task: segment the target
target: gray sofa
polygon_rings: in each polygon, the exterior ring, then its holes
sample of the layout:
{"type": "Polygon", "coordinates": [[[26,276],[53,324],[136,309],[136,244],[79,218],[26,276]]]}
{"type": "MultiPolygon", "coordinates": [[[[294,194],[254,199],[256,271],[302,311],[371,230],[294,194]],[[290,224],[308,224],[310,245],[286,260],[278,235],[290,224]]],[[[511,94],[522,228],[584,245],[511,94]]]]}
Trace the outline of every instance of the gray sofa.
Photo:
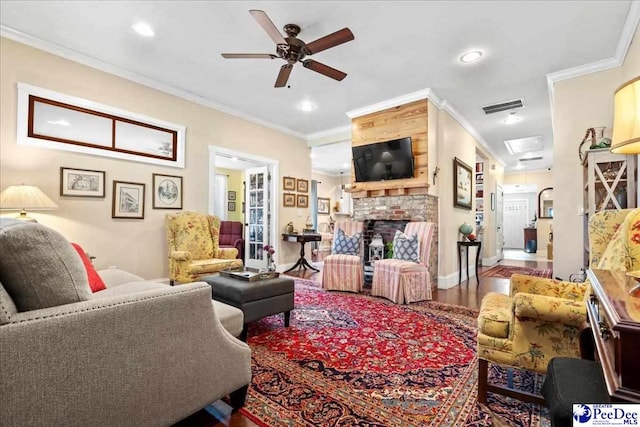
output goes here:
{"type": "Polygon", "coordinates": [[[99,271],[108,289],[91,294],[86,272],[78,254],[64,237],[45,226],[2,218],[0,222],[0,426],[56,425],[73,426],[114,426],[169,425],[228,395],[236,408],[242,405],[251,376],[249,347],[234,337],[242,331],[243,318],[241,310],[212,300],[210,286],[201,282],[175,287],[143,280],[139,277],[117,269],[99,271]]]}

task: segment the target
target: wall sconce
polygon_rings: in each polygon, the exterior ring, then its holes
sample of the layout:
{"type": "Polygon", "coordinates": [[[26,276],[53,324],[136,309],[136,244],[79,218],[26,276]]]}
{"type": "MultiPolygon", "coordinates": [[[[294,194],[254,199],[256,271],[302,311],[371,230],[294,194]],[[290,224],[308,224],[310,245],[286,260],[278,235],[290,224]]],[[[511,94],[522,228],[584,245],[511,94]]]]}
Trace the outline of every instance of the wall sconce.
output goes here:
{"type": "Polygon", "coordinates": [[[436,179],[439,173],[440,169],[438,166],[436,166],[433,173],[433,185],[436,185],[436,179]]]}
{"type": "Polygon", "coordinates": [[[614,115],[613,136],[610,151],[616,154],[636,154],[640,153],[640,75],[624,84],[616,90],[614,97],[614,115]]]}
{"type": "Polygon", "coordinates": [[[0,193],[0,210],[21,210],[20,214],[16,219],[34,222],[38,222],[33,218],[28,216],[26,210],[48,210],[57,209],[58,205],[54,202],[44,193],[38,187],[21,184],[21,185],[10,186],[0,193]]]}

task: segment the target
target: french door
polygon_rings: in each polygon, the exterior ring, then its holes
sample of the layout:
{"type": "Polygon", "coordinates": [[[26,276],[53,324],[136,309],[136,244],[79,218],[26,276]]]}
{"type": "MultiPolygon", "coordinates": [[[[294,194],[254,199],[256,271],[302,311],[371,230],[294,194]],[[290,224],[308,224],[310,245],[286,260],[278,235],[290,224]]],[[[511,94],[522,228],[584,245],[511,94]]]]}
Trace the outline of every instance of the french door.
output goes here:
{"type": "Polygon", "coordinates": [[[245,266],[255,268],[267,268],[267,260],[266,255],[263,250],[264,245],[270,243],[270,203],[271,193],[269,166],[262,166],[245,170],[246,191],[245,198],[245,266]]]}

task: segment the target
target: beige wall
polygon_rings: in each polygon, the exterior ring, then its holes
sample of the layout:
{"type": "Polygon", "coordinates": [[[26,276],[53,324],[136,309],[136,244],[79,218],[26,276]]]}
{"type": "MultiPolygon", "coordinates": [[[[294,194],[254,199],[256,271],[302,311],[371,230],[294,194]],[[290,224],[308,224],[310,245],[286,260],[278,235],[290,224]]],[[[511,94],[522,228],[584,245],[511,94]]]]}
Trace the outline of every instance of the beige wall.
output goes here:
{"type": "Polygon", "coordinates": [[[227,191],[236,191],[236,207],[235,211],[227,211],[227,220],[244,222],[244,215],[242,212],[242,203],[244,200],[243,184],[244,178],[244,171],[235,170],[220,168],[216,167],[216,173],[227,175],[228,179],[227,184],[227,191]]]}
{"type": "Polygon", "coordinates": [[[553,267],[555,276],[567,279],[570,274],[578,272],[583,265],[583,229],[585,217],[580,213],[583,206],[583,168],[578,157],[578,146],[588,128],[598,126],[606,126],[605,136],[611,137],[613,118],[613,103],[614,91],[623,83],[640,74],[640,32],[637,31],[625,61],[622,66],[608,70],[558,82],[554,85],[554,101],[553,105],[554,123],[554,191],[556,195],[563,195],[554,200],[555,209],[554,228],[554,256],[553,267]]]}
{"type": "MultiPolygon", "coordinates": [[[[151,209],[150,189],[152,172],[183,176],[184,192],[183,209],[206,212],[208,204],[209,145],[237,150],[279,161],[280,175],[310,179],[310,164],[309,151],[304,141],[217,111],[3,38],[0,42],[1,59],[0,66],[0,188],[22,183],[37,185],[61,207],[57,211],[33,214],[39,221],[58,230],[70,240],[81,244],[89,252],[97,257],[95,264],[99,268],[115,265],[147,278],[159,278],[168,276],[164,217],[168,211],[151,209]],[[55,150],[16,145],[16,82],[22,82],[186,126],[186,165],[184,169],[172,168],[55,150]],[[60,166],[92,169],[106,171],[106,198],[92,200],[59,196],[60,166]],[[144,220],[111,219],[111,187],[113,179],[144,183],[147,187],[144,220]]],[[[275,233],[277,246],[276,259],[279,264],[294,262],[298,258],[299,245],[281,244],[278,231],[297,216],[306,217],[308,210],[280,208],[283,199],[278,195],[276,206],[279,210],[279,229],[275,233]]]]}

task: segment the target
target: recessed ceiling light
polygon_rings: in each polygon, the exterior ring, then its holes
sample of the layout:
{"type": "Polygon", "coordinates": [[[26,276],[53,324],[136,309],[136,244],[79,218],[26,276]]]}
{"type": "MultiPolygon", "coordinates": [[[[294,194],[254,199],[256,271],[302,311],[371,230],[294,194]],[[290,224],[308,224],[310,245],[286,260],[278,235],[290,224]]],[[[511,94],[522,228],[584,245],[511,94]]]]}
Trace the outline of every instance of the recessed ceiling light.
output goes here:
{"type": "Polygon", "coordinates": [[[524,167],[524,165],[523,164],[519,162],[519,163],[514,166],[514,169],[518,169],[517,170],[525,168],[524,167]]]}
{"type": "Polygon", "coordinates": [[[306,100],[299,103],[298,108],[302,111],[306,112],[310,112],[314,110],[315,108],[315,104],[314,104],[310,101],[306,100]]]}
{"type": "Polygon", "coordinates": [[[467,63],[474,62],[480,59],[483,55],[484,54],[480,51],[470,51],[465,53],[460,57],[460,61],[464,63],[467,63]]]}
{"type": "Polygon", "coordinates": [[[504,119],[504,123],[509,125],[517,123],[521,121],[522,119],[521,117],[517,116],[515,111],[511,112],[510,112],[506,119],[504,119]]]}
{"type": "Polygon", "coordinates": [[[132,25],[132,28],[139,34],[146,37],[151,37],[155,35],[154,31],[153,30],[150,25],[144,22],[137,22],[136,24],[132,25]]]}

